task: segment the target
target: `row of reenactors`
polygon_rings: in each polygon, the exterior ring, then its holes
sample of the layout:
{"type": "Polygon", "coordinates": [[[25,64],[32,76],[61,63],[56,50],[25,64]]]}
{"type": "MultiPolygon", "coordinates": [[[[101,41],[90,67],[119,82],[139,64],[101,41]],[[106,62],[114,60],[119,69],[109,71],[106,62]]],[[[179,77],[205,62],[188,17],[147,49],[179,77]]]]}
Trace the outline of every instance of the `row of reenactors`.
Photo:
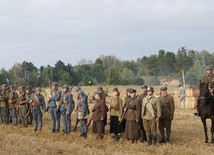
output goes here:
{"type": "Polygon", "coordinates": [[[73,111],[75,111],[76,121],[74,131],[79,121],[80,125],[80,136],[86,138],[87,136],[89,126],[92,120],[93,124],[92,131],[97,134],[97,138],[103,139],[105,131],[105,127],[109,122],[110,126],[110,133],[113,133],[114,140],[118,141],[122,133],[124,133],[124,137],[128,140],[135,142],[140,138],[141,141],[147,141],[149,145],[156,143],[157,135],[157,126],[159,127],[160,135],[160,144],[170,140],[171,128],[171,121],[173,120],[175,107],[173,97],[167,93],[167,87],[161,87],[160,92],[160,96],[156,97],[153,95],[154,91],[153,87],[142,86],[142,94],[138,96],[135,89],[130,88],[126,90],[126,96],[124,101],[121,99],[119,89],[115,87],[108,107],[106,103],[106,98],[107,94],[105,94],[102,87],[98,87],[94,96],[94,105],[90,112],[88,102],[88,97],[80,87],[75,88],[78,95],[77,105],[76,106],[68,84],[64,85],[62,91],[58,90],[58,82],[53,82],[49,98],[46,105],[44,97],[41,93],[41,88],[37,87],[33,92],[28,88],[20,87],[19,92],[16,92],[13,86],[7,87],[7,85],[3,84],[0,98],[0,122],[8,125],[10,118],[13,125],[17,125],[18,121],[21,120],[23,126],[26,127],[31,122],[33,117],[34,123],[34,131],[42,130],[42,122],[43,112],[49,111],[52,122],[52,126],[51,130],[53,133],[60,132],[60,121],[63,120],[63,133],[69,133],[72,131],[71,122],[71,115],[73,111]],[[108,112],[110,116],[106,116],[108,112]]]}

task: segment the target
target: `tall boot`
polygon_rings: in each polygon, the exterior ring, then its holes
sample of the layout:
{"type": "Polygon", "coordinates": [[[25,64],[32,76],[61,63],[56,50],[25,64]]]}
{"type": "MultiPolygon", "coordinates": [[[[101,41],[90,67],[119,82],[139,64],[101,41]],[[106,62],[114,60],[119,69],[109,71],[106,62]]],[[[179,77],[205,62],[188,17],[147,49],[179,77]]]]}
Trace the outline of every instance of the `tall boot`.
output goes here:
{"type": "Polygon", "coordinates": [[[156,143],[156,136],[153,134],[151,134],[152,145],[155,145],[156,143]]]}
{"type": "Polygon", "coordinates": [[[151,145],[152,143],[151,134],[147,134],[146,137],[147,135],[147,141],[148,145],[151,145]]]}
{"type": "Polygon", "coordinates": [[[171,132],[170,129],[167,129],[166,132],[166,142],[170,142],[170,141],[169,138],[170,140],[170,136],[171,132]]]}

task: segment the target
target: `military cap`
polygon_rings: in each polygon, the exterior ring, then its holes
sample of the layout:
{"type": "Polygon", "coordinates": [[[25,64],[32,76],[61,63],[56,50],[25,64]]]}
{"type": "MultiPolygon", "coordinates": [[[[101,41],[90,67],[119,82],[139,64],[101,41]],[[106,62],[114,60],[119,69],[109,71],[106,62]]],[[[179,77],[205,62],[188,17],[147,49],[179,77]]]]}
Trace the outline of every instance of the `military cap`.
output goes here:
{"type": "Polygon", "coordinates": [[[154,92],[154,88],[150,86],[148,86],[147,89],[147,91],[151,91],[154,92]]]}
{"type": "Polygon", "coordinates": [[[131,88],[127,88],[126,91],[127,92],[129,92],[131,88]]]}
{"type": "Polygon", "coordinates": [[[159,89],[162,91],[166,91],[167,89],[167,87],[165,86],[163,86],[159,89]]]}
{"type": "Polygon", "coordinates": [[[213,69],[210,65],[206,67],[206,70],[213,70],[213,69]]]}
{"type": "Polygon", "coordinates": [[[117,88],[113,88],[113,91],[115,91],[119,92],[119,89],[117,88]]]}
{"type": "Polygon", "coordinates": [[[54,82],[53,81],[52,86],[58,86],[58,82],[54,82]]]}
{"type": "Polygon", "coordinates": [[[141,89],[147,89],[147,85],[143,85],[142,84],[141,89]]]}
{"type": "Polygon", "coordinates": [[[19,87],[20,90],[24,90],[25,88],[26,87],[22,85],[20,86],[19,87]]]}
{"type": "Polygon", "coordinates": [[[95,95],[99,95],[101,97],[102,92],[101,94],[101,92],[97,92],[96,90],[95,95]]]}
{"type": "Polygon", "coordinates": [[[15,87],[12,85],[10,85],[10,89],[13,89],[15,87]]]}
{"type": "Polygon", "coordinates": [[[65,84],[64,86],[63,84],[63,88],[69,89],[69,85],[68,84],[65,84]]]}
{"type": "Polygon", "coordinates": [[[132,93],[136,93],[136,90],[134,89],[132,89],[128,92],[132,93]]]}
{"type": "Polygon", "coordinates": [[[100,86],[98,87],[97,88],[98,91],[102,91],[103,89],[104,88],[100,86]]]}
{"type": "Polygon", "coordinates": [[[41,89],[42,88],[38,87],[34,90],[37,91],[41,91],[41,89]]]}
{"type": "Polygon", "coordinates": [[[7,84],[2,84],[2,87],[7,87],[7,84]]]}
{"type": "Polygon", "coordinates": [[[31,90],[33,88],[30,86],[26,86],[26,90],[31,90]]]}
{"type": "Polygon", "coordinates": [[[75,89],[75,90],[78,94],[79,89],[80,91],[81,89],[80,85],[79,87],[78,85],[75,89]]]}

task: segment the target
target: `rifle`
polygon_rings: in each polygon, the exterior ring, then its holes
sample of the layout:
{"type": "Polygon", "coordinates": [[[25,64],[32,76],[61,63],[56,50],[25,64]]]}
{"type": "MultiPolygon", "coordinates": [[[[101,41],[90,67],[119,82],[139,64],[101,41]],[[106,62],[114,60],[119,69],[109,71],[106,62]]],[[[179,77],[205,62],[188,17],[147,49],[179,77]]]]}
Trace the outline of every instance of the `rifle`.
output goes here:
{"type": "MultiPolygon", "coordinates": [[[[51,81],[49,77],[48,80],[49,81],[47,81],[49,85],[50,93],[50,97],[52,94],[51,81]]],[[[46,110],[45,109],[44,113],[49,111],[50,106],[50,102],[51,100],[49,98],[46,110]]]]}
{"type": "Polygon", "coordinates": [[[127,103],[124,108],[126,110],[124,111],[123,112],[123,113],[121,117],[121,122],[120,123],[123,121],[128,110],[128,106],[130,101],[130,99],[128,99],[127,103]]]}

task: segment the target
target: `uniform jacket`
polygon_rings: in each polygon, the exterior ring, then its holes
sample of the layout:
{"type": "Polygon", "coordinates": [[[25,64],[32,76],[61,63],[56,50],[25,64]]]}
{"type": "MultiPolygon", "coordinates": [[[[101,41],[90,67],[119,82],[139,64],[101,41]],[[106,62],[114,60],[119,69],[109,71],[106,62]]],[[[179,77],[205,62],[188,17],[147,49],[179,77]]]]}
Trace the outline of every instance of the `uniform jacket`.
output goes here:
{"type": "Polygon", "coordinates": [[[161,110],[160,103],[158,99],[159,98],[157,98],[153,96],[147,96],[143,99],[142,106],[142,118],[147,120],[151,120],[155,118],[160,118],[161,116],[161,110]]]}
{"type": "Polygon", "coordinates": [[[16,103],[18,99],[18,93],[17,93],[14,91],[13,91],[9,93],[9,108],[16,108],[16,103]]]}
{"type": "Polygon", "coordinates": [[[201,82],[207,84],[208,84],[209,88],[213,90],[214,92],[214,74],[209,74],[211,75],[204,75],[201,82]]]}
{"type": "Polygon", "coordinates": [[[42,107],[43,111],[47,110],[46,109],[46,106],[44,96],[40,94],[41,95],[32,94],[31,97],[31,103],[30,103],[32,106],[32,110],[35,111],[40,111],[42,107]]]}
{"type": "Polygon", "coordinates": [[[161,108],[161,118],[171,117],[170,118],[172,121],[174,117],[174,112],[175,108],[174,101],[173,97],[171,95],[167,94],[166,96],[162,96],[162,94],[159,98],[159,100],[161,108]]]}
{"type": "Polygon", "coordinates": [[[139,105],[138,112],[140,115],[141,118],[142,110],[142,104],[143,98],[144,98],[148,95],[144,94],[142,94],[138,96],[138,103],[139,105]]]}
{"type": "Polygon", "coordinates": [[[88,105],[87,101],[86,96],[81,97],[78,101],[77,108],[77,110],[79,113],[80,111],[83,118],[87,115],[88,115],[88,105]]]}
{"type": "Polygon", "coordinates": [[[122,116],[123,106],[123,102],[121,98],[119,97],[115,97],[117,98],[112,98],[111,102],[110,103],[110,115],[113,116],[118,116],[120,118],[122,116]]]}
{"type": "Polygon", "coordinates": [[[135,96],[134,98],[130,98],[130,100],[127,107],[128,107],[125,118],[127,119],[125,120],[132,121],[136,121],[139,117],[138,109],[139,107],[138,100],[135,96]]]}
{"type": "Polygon", "coordinates": [[[2,91],[1,96],[0,107],[4,107],[8,106],[9,90],[3,90],[3,93],[2,91]]]}
{"type": "Polygon", "coordinates": [[[19,106],[26,105],[28,102],[28,97],[26,93],[27,92],[22,92],[24,91],[20,92],[20,94],[18,96],[17,105],[19,106]]]}
{"type": "Polygon", "coordinates": [[[75,103],[73,99],[73,95],[71,93],[67,92],[68,93],[62,93],[61,103],[60,110],[61,112],[65,111],[69,111],[68,112],[72,113],[72,111],[73,111],[75,107],[75,103]],[[67,104],[66,102],[67,100],[67,104]]]}
{"type": "Polygon", "coordinates": [[[58,91],[52,91],[51,95],[52,93],[52,97],[50,99],[50,108],[56,108],[57,106],[56,102],[59,102],[61,98],[61,91],[57,90],[58,91]]]}

